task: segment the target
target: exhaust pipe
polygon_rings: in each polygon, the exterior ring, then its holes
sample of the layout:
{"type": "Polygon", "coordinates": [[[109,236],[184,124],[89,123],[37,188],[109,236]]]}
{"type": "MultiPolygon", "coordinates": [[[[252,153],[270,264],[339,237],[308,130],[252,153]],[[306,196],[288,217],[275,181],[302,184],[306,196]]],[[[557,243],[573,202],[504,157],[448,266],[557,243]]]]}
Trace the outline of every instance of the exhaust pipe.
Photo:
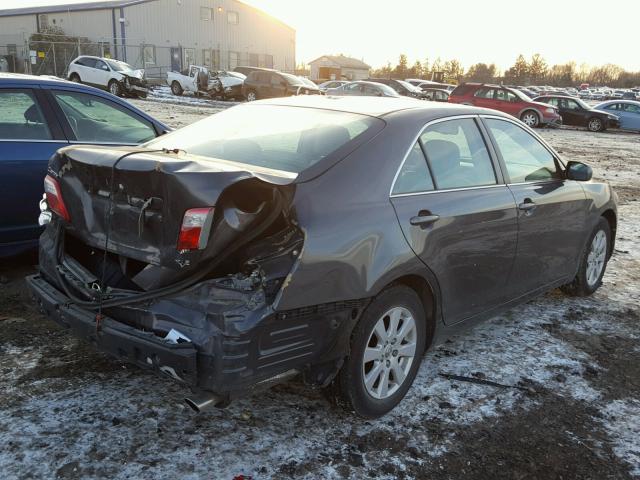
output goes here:
{"type": "Polygon", "coordinates": [[[215,407],[218,408],[225,408],[229,403],[229,399],[215,394],[214,393],[202,392],[202,393],[184,399],[188,406],[197,413],[203,412],[215,407]]]}

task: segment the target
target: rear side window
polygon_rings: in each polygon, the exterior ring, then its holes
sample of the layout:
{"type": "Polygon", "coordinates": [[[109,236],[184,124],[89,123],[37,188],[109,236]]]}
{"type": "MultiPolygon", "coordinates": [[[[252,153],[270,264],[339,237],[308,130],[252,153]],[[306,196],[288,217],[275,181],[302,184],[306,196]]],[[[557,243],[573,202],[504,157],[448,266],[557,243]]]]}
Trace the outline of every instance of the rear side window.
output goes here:
{"type": "Polygon", "coordinates": [[[416,142],[409,153],[396,179],[392,192],[392,194],[404,194],[430,191],[434,190],[434,185],[427,164],[426,160],[419,142],[416,142]]]}
{"type": "Polygon", "coordinates": [[[75,63],[81,66],[89,67],[91,68],[95,67],[96,61],[96,60],[92,58],[83,57],[79,59],[75,62],[75,63]]]}
{"type": "Polygon", "coordinates": [[[457,119],[437,123],[427,128],[420,138],[426,154],[434,180],[437,189],[448,189],[492,185],[497,183],[491,159],[478,127],[473,119],[457,119]]]}
{"type": "Polygon", "coordinates": [[[5,140],[47,140],[52,138],[50,131],[42,112],[32,92],[28,90],[0,90],[0,139],[5,140]]]}
{"type": "Polygon", "coordinates": [[[57,91],[52,94],[61,108],[72,129],[77,141],[83,142],[96,143],[139,144],[157,137],[152,124],[121,106],[102,98],[95,96],[78,92],[57,91]]]}
{"type": "Polygon", "coordinates": [[[520,127],[508,121],[493,119],[486,119],[487,124],[495,140],[504,161],[511,183],[518,183],[549,180],[561,177],[554,158],[550,152],[532,135],[520,127]]]}

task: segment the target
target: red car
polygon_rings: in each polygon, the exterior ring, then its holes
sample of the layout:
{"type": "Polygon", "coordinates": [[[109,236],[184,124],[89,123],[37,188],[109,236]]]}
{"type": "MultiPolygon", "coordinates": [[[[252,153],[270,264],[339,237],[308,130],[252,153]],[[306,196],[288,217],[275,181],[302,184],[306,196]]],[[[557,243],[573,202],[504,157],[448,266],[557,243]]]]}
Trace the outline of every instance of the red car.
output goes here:
{"type": "Polygon", "coordinates": [[[563,122],[558,109],[544,103],[534,101],[518,90],[497,85],[474,83],[464,83],[455,88],[450,94],[449,102],[470,105],[498,110],[514,116],[530,127],[534,127],[542,125],[553,126],[560,126],[563,122]]]}

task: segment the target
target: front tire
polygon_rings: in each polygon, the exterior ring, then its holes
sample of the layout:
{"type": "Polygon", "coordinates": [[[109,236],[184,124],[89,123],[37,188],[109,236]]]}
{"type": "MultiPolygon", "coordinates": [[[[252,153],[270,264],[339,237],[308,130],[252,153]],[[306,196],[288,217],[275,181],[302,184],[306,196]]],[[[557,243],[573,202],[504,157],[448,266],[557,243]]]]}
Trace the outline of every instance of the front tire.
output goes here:
{"type": "Polygon", "coordinates": [[[609,224],[605,218],[601,217],[588,239],[587,247],[581,258],[578,273],[571,283],[565,285],[560,289],[569,295],[582,297],[591,295],[601,286],[608,260],[610,256],[611,234],[611,230],[609,224]]]}
{"type": "Polygon", "coordinates": [[[352,333],[350,353],[334,382],[333,387],[340,404],[346,409],[366,418],[376,418],[385,414],[395,407],[404,397],[414,381],[425,349],[426,335],[426,316],[421,302],[416,292],[402,284],[387,289],[377,296],[367,308],[352,333]]]}
{"type": "Polygon", "coordinates": [[[520,118],[521,121],[531,128],[537,127],[540,123],[540,118],[538,113],[532,110],[528,110],[523,112],[520,118]]]}
{"type": "Polygon", "coordinates": [[[115,96],[120,97],[122,94],[122,87],[118,81],[114,80],[112,80],[108,85],[108,89],[111,94],[115,96]]]}
{"type": "Polygon", "coordinates": [[[588,121],[587,127],[589,131],[595,132],[599,132],[605,130],[604,123],[601,119],[596,117],[591,117],[588,121]]]}

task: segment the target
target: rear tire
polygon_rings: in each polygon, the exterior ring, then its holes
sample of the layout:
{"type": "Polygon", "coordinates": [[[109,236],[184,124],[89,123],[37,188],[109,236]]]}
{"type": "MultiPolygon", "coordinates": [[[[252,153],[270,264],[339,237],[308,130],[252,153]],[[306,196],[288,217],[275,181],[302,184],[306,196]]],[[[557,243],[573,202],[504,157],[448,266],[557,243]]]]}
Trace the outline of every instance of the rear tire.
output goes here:
{"type": "Polygon", "coordinates": [[[588,121],[587,127],[589,131],[596,132],[604,131],[605,128],[604,123],[601,119],[596,117],[591,117],[588,121]]]}
{"type": "Polygon", "coordinates": [[[521,114],[520,120],[528,126],[528,127],[533,128],[537,127],[540,123],[540,118],[538,113],[532,110],[527,110],[521,114]]]}
{"type": "Polygon", "coordinates": [[[610,255],[611,243],[611,230],[608,221],[602,216],[588,238],[587,246],[580,260],[580,264],[578,272],[572,282],[561,287],[562,291],[569,295],[582,297],[591,295],[601,286],[603,278],[610,255]]]}
{"type": "Polygon", "coordinates": [[[74,73],[70,75],[69,79],[71,82],[78,83],[82,83],[80,77],[77,73],[74,73]]]}
{"type": "Polygon", "coordinates": [[[111,80],[108,85],[108,89],[110,93],[118,97],[120,97],[122,94],[123,89],[119,82],[115,80],[111,80]]]}
{"type": "Polygon", "coordinates": [[[171,83],[171,90],[174,95],[178,96],[182,96],[183,92],[183,88],[181,86],[179,82],[175,81],[171,83]]]}
{"type": "Polygon", "coordinates": [[[396,285],[385,290],[374,299],[365,311],[352,333],[349,355],[332,386],[334,397],[343,408],[365,418],[376,418],[385,414],[395,407],[404,397],[414,381],[425,349],[426,335],[426,317],[421,301],[415,291],[403,285],[396,285]]]}

